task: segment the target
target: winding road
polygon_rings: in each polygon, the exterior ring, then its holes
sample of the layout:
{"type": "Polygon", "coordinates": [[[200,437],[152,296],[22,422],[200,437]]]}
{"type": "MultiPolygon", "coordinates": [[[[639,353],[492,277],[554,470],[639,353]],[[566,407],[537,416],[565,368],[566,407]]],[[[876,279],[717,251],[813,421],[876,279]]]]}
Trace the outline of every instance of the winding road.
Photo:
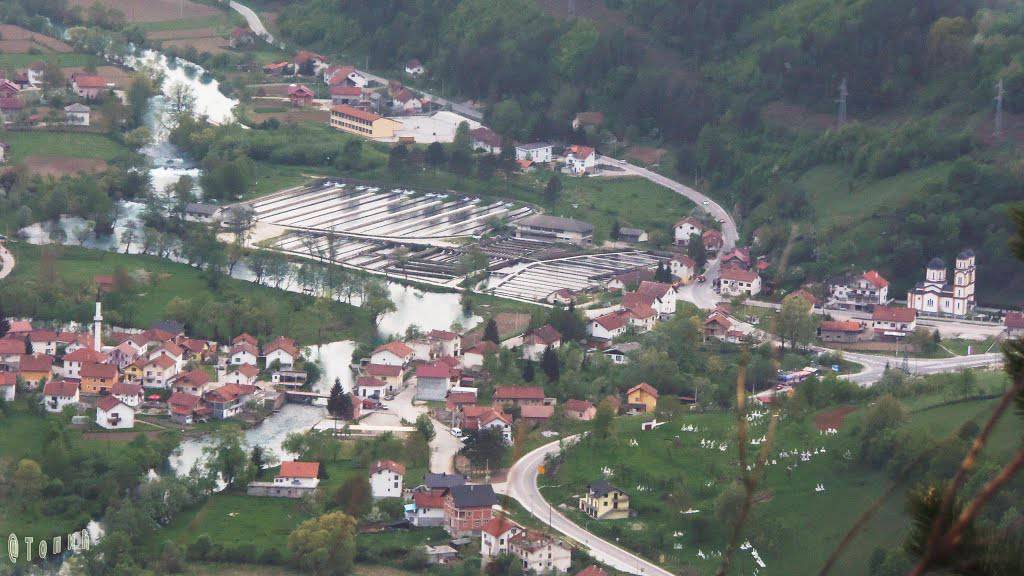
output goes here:
{"type": "Polygon", "coordinates": [[[1,242],[0,244],[0,279],[7,277],[11,272],[15,265],[15,260],[13,256],[1,242]]]}
{"type": "Polygon", "coordinates": [[[230,8],[241,14],[246,21],[250,29],[269,43],[273,44],[274,38],[264,26],[256,12],[245,5],[232,0],[229,3],[230,8]]]}
{"type": "MultiPolygon", "coordinates": [[[[588,550],[595,559],[616,569],[627,573],[647,576],[672,576],[672,573],[612,543],[593,535],[567,518],[544,499],[537,486],[538,469],[543,463],[547,455],[557,453],[560,449],[560,441],[555,441],[535,449],[518,460],[509,470],[506,491],[507,495],[515,499],[530,513],[544,522],[549,522],[552,529],[575,541],[579,545],[588,550]]],[[[563,441],[569,443],[576,441],[579,436],[570,436],[563,441]]]]}

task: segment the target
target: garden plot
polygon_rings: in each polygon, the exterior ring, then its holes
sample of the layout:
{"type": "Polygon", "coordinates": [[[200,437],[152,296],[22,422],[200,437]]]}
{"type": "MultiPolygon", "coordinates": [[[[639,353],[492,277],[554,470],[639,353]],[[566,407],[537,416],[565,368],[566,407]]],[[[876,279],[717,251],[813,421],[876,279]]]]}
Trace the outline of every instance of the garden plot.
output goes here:
{"type": "Polygon", "coordinates": [[[584,290],[602,285],[612,275],[641,267],[646,268],[655,268],[661,259],[648,253],[636,251],[575,256],[545,261],[514,265],[493,273],[489,289],[494,295],[538,301],[542,300],[555,291],[565,288],[575,291],[584,290]]]}
{"type": "Polygon", "coordinates": [[[494,219],[513,221],[531,214],[532,210],[505,202],[486,202],[478,198],[439,193],[425,193],[400,189],[385,190],[381,188],[342,182],[326,181],[313,186],[287,190],[252,202],[256,220],[298,230],[330,232],[375,239],[426,241],[447,238],[480,236],[494,219]]]}

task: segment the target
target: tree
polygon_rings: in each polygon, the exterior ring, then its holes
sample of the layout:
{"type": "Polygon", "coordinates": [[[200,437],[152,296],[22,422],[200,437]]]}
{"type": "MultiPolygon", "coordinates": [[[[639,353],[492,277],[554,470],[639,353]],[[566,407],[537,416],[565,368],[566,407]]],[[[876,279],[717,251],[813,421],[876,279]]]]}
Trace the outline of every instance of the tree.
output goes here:
{"type": "Polygon", "coordinates": [[[425,157],[425,162],[435,170],[444,164],[447,160],[447,156],[443,145],[439,142],[434,142],[427,146],[425,157]]]}
{"type": "Polygon", "coordinates": [[[687,244],[687,255],[692,259],[693,259],[698,269],[702,269],[705,265],[707,261],[707,252],[700,234],[692,234],[687,244]]]}
{"type": "Polygon", "coordinates": [[[484,340],[489,341],[495,344],[500,344],[500,339],[497,324],[494,318],[489,318],[485,326],[483,337],[484,340]]]}
{"type": "Polygon", "coordinates": [[[525,382],[533,382],[535,375],[535,368],[533,362],[527,359],[524,363],[522,371],[522,377],[525,382]]]}
{"type": "Polygon", "coordinates": [[[340,378],[336,378],[330,391],[327,406],[328,413],[336,417],[342,417],[344,413],[344,398],[348,398],[349,404],[351,406],[351,400],[345,392],[341,383],[340,378]]]}
{"type": "Polygon", "coordinates": [[[244,438],[240,429],[233,427],[227,427],[217,431],[213,444],[203,449],[203,453],[206,458],[206,467],[208,475],[215,478],[219,476],[229,487],[233,487],[235,483],[243,479],[246,470],[247,458],[244,448],[244,438]]]}
{"type": "Polygon", "coordinates": [[[0,339],[6,336],[10,329],[10,323],[6,316],[2,307],[0,307],[0,339]]]}
{"type": "Polygon", "coordinates": [[[352,570],[356,554],[356,522],[354,518],[342,512],[330,512],[317,518],[308,520],[299,525],[288,537],[288,548],[295,564],[301,569],[317,576],[347,576],[352,570]]]}
{"type": "Polygon", "coordinates": [[[424,413],[419,415],[416,420],[415,425],[418,431],[428,443],[434,439],[436,432],[432,421],[428,415],[424,413]]]}
{"type": "MultiPolygon", "coordinates": [[[[621,227],[620,223],[617,218],[613,223],[610,234],[611,239],[615,241],[619,240],[621,232],[621,227]]],[[[659,261],[659,271],[662,264],[659,261]]]]}
{"type": "Polygon", "coordinates": [[[808,342],[814,337],[815,327],[815,322],[811,312],[811,303],[802,297],[788,297],[783,301],[777,321],[777,331],[784,344],[788,339],[791,349],[795,349],[798,344],[804,344],[808,342]]]}
{"type": "Polygon", "coordinates": [[[403,144],[399,144],[391,149],[389,152],[388,163],[388,169],[392,176],[398,178],[404,173],[408,159],[408,148],[403,144]]]}
{"type": "Polygon", "coordinates": [[[557,175],[552,175],[545,186],[544,197],[545,201],[548,205],[552,205],[556,204],[560,196],[563,187],[561,181],[557,175]]]}
{"type": "Polygon", "coordinates": [[[612,430],[612,426],[615,413],[615,409],[610,399],[606,398],[599,403],[592,424],[593,432],[593,436],[601,441],[610,438],[612,430]]]}
{"type": "Polygon", "coordinates": [[[460,453],[468,459],[472,465],[478,468],[499,466],[503,459],[507,447],[501,430],[496,428],[486,428],[468,436],[460,453]]]}
{"type": "Polygon", "coordinates": [[[185,565],[184,566],[185,555],[181,547],[171,540],[164,541],[164,543],[160,558],[161,573],[175,574],[183,572],[185,565]]]}
{"type": "Polygon", "coordinates": [[[358,474],[350,477],[332,494],[332,504],[346,513],[356,518],[362,517],[370,512],[372,504],[371,488],[368,480],[364,474],[358,474]]]}
{"type": "Polygon", "coordinates": [[[15,497],[20,503],[23,510],[27,510],[30,506],[34,505],[45,484],[44,477],[41,467],[35,460],[27,459],[21,459],[18,464],[16,469],[11,478],[11,484],[15,497]]]}
{"type": "Polygon", "coordinates": [[[181,122],[183,117],[190,117],[194,115],[196,100],[196,96],[192,88],[183,82],[176,82],[170,88],[167,95],[167,104],[174,124],[168,128],[176,128],[181,122]]]}
{"type": "Polygon", "coordinates": [[[265,463],[264,450],[262,446],[257,445],[252,448],[250,455],[250,463],[254,475],[258,475],[260,470],[263,468],[265,463]]]}
{"type": "Polygon", "coordinates": [[[550,346],[547,346],[544,351],[540,363],[542,371],[544,372],[550,382],[558,382],[560,375],[560,364],[558,356],[554,349],[550,346]]]}

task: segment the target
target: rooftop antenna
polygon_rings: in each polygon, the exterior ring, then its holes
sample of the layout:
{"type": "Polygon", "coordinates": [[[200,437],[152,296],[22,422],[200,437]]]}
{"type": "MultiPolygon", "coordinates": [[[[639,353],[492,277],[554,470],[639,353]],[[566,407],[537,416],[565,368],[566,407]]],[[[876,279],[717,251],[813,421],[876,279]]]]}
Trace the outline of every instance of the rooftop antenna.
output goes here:
{"type": "Polygon", "coordinates": [[[995,103],[995,122],[994,135],[1000,138],[1003,134],[1003,104],[1005,97],[1005,91],[1002,77],[1000,78],[995,86],[996,90],[995,103]]]}
{"type": "Polygon", "coordinates": [[[847,79],[844,77],[839,87],[839,98],[837,99],[838,105],[837,122],[838,126],[843,126],[847,121],[847,98],[848,94],[847,79]]]}

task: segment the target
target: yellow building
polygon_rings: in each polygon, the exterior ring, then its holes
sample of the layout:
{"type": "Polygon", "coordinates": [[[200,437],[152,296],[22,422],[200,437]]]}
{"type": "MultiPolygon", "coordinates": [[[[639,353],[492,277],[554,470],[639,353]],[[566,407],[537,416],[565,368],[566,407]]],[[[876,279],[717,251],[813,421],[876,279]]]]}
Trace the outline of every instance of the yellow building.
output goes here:
{"type": "Polygon", "coordinates": [[[652,412],[656,409],[658,396],[657,390],[647,383],[641,383],[628,390],[626,395],[628,408],[643,406],[645,412],[652,412]]]}
{"type": "Polygon", "coordinates": [[[591,517],[598,520],[611,519],[623,519],[629,517],[629,496],[621,490],[611,485],[605,481],[601,480],[587,485],[587,494],[579,499],[579,510],[591,517]]]}
{"type": "Polygon", "coordinates": [[[139,382],[143,377],[143,369],[147,362],[145,357],[140,357],[123,369],[123,378],[125,382],[139,382]]]}
{"type": "Polygon", "coordinates": [[[395,137],[395,131],[402,126],[400,122],[351,106],[342,104],[331,107],[330,126],[339,130],[373,139],[390,139],[395,137]]]}
{"type": "Polygon", "coordinates": [[[109,392],[114,385],[119,381],[119,375],[115,366],[107,364],[91,363],[85,363],[80,370],[81,379],[80,392],[84,394],[93,394],[97,395],[105,392],[109,392]]]}

